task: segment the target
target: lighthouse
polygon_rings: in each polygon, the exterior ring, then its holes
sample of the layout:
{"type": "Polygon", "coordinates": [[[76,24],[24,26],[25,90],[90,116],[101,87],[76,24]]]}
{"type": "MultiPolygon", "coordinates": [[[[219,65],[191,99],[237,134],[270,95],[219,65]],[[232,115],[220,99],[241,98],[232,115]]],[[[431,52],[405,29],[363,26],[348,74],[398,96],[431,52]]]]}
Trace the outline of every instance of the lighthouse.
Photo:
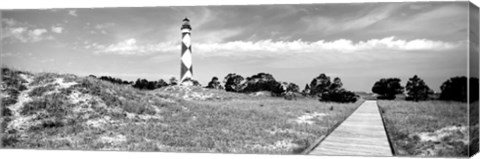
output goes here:
{"type": "Polygon", "coordinates": [[[191,40],[191,34],[190,32],[192,28],[191,27],[189,23],[190,22],[188,18],[184,18],[186,19],[183,19],[183,23],[181,29],[182,38],[181,39],[181,66],[180,79],[180,83],[183,83],[185,79],[190,78],[190,80],[193,76],[192,59],[191,40]]]}

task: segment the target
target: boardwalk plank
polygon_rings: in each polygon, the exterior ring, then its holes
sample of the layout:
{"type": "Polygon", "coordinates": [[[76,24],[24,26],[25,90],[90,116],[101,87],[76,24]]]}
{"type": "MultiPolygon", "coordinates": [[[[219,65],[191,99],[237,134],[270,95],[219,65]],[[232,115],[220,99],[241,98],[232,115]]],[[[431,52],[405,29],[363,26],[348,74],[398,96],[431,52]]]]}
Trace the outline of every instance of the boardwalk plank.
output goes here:
{"type": "Polygon", "coordinates": [[[377,105],[376,101],[365,101],[359,108],[328,136],[315,148],[309,153],[312,155],[325,155],[344,156],[348,155],[357,156],[392,156],[392,153],[379,111],[377,105]]]}

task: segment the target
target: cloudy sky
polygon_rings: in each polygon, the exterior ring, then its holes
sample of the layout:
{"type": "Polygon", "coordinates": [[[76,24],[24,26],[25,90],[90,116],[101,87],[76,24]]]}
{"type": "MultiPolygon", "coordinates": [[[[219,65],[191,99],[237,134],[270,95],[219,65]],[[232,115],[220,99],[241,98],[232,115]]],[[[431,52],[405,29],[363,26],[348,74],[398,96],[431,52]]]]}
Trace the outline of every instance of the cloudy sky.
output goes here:
{"type": "Polygon", "coordinates": [[[466,75],[467,69],[467,38],[468,2],[415,2],[413,3],[364,3],[276,5],[214,6],[166,7],[70,9],[3,10],[1,14],[2,34],[1,41],[3,49],[0,53],[2,65],[35,72],[46,72],[69,73],[80,75],[107,75],[129,80],[140,78],[146,78],[150,80],[167,79],[173,76],[178,79],[180,75],[180,30],[182,18],[187,17],[191,20],[194,78],[204,85],[214,76],[222,78],[229,73],[236,73],[246,77],[261,72],[271,73],[277,80],[297,83],[301,88],[321,73],[341,78],[347,90],[370,92],[374,82],[381,78],[390,77],[400,77],[404,83],[415,74],[423,78],[432,89],[438,91],[441,84],[450,77],[466,75]]]}

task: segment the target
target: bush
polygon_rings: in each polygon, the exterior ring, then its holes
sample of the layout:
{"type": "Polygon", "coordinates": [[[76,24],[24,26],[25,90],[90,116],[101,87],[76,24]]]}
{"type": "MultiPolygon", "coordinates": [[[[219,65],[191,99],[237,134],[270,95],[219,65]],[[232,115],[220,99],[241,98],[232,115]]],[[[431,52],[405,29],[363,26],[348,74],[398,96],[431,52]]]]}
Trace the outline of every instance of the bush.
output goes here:
{"type": "Polygon", "coordinates": [[[332,102],[347,103],[352,102],[356,102],[359,97],[359,96],[352,92],[346,90],[342,88],[343,84],[340,78],[339,77],[335,77],[333,82],[330,81],[330,77],[323,73],[320,74],[320,75],[314,78],[310,84],[310,85],[307,84],[302,92],[302,94],[306,95],[309,94],[313,96],[315,95],[318,96],[320,101],[332,102]]]}
{"type": "Polygon", "coordinates": [[[272,93],[272,95],[276,96],[280,96],[285,92],[288,87],[288,83],[285,83],[285,85],[275,80],[275,79],[271,74],[265,73],[259,73],[257,74],[246,78],[246,82],[241,86],[241,92],[249,93],[253,92],[264,91],[268,91],[272,93]]]}
{"type": "Polygon", "coordinates": [[[43,110],[44,110],[53,116],[62,116],[66,115],[67,111],[66,107],[68,106],[68,99],[64,95],[56,93],[48,95],[42,98],[35,98],[31,101],[27,103],[24,104],[24,106],[20,112],[21,115],[31,115],[43,110]]]}
{"type": "MultiPolygon", "coordinates": [[[[102,76],[99,78],[98,79],[111,82],[112,83],[117,84],[121,84],[126,85],[134,83],[130,81],[125,81],[119,78],[116,78],[108,76],[102,76]]],[[[92,77],[96,78],[96,76],[90,75],[90,77],[92,77]]]]}
{"type": "Polygon", "coordinates": [[[1,98],[1,107],[4,107],[15,104],[16,102],[17,104],[17,99],[18,95],[12,96],[11,94],[9,97],[1,98]]]}
{"type": "Polygon", "coordinates": [[[396,94],[402,94],[404,89],[402,85],[401,87],[400,81],[402,81],[398,78],[383,78],[376,82],[372,88],[372,92],[375,93],[379,94],[380,96],[376,97],[379,99],[385,99],[392,100],[396,98],[396,94]]]}
{"type": "MultiPolygon", "coordinates": [[[[443,83],[440,88],[441,90],[440,99],[443,100],[451,100],[456,101],[467,102],[467,77],[463,76],[461,77],[453,77],[443,83]]],[[[471,87],[470,95],[471,99],[470,100],[471,102],[478,101],[478,78],[470,78],[470,89],[471,87]]]]}
{"type": "Polygon", "coordinates": [[[321,73],[321,74],[312,80],[310,84],[310,95],[316,95],[320,94],[320,95],[330,90],[331,84],[330,77],[323,73],[321,73]]]}
{"type": "Polygon", "coordinates": [[[198,81],[188,77],[186,78],[182,81],[182,84],[189,86],[201,86],[201,85],[198,81]]]}
{"type": "Polygon", "coordinates": [[[461,77],[453,77],[443,83],[440,88],[441,90],[440,99],[443,100],[449,100],[465,102],[467,101],[467,77],[463,76],[461,77]]]}
{"type": "Polygon", "coordinates": [[[320,101],[331,102],[348,103],[352,103],[356,102],[359,96],[352,92],[344,90],[345,89],[341,89],[339,90],[335,90],[329,91],[324,93],[320,99],[320,101]]]}
{"type": "Polygon", "coordinates": [[[240,87],[244,79],[241,75],[238,75],[234,73],[229,73],[224,79],[225,86],[225,90],[231,92],[239,92],[241,91],[241,87],[240,87]]]}
{"type": "Polygon", "coordinates": [[[22,84],[27,83],[27,81],[20,77],[20,74],[27,74],[29,73],[13,70],[12,70],[8,68],[2,68],[2,73],[1,78],[2,83],[11,88],[17,89],[17,90],[21,91],[26,90],[26,86],[22,84]]]}
{"type": "Polygon", "coordinates": [[[137,79],[137,80],[132,86],[135,88],[141,89],[152,90],[163,87],[168,86],[168,84],[162,79],[161,79],[157,81],[149,81],[145,79],[137,79]]]}
{"type": "Polygon", "coordinates": [[[0,146],[4,148],[7,147],[14,147],[15,143],[19,142],[18,138],[14,135],[9,134],[7,135],[2,135],[1,137],[1,141],[2,139],[1,143],[2,145],[0,146]]]}
{"type": "Polygon", "coordinates": [[[50,84],[49,85],[37,87],[35,88],[30,92],[29,91],[29,96],[34,97],[38,96],[42,96],[45,92],[47,92],[55,90],[54,85],[50,84]]]}
{"type": "Polygon", "coordinates": [[[2,106],[0,112],[1,112],[1,116],[3,117],[12,116],[12,111],[8,108],[7,108],[4,106],[2,106]]]}
{"type": "Polygon", "coordinates": [[[223,89],[223,87],[222,87],[220,82],[219,82],[217,77],[213,77],[212,79],[208,84],[206,88],[215,89],[223,89]]]}

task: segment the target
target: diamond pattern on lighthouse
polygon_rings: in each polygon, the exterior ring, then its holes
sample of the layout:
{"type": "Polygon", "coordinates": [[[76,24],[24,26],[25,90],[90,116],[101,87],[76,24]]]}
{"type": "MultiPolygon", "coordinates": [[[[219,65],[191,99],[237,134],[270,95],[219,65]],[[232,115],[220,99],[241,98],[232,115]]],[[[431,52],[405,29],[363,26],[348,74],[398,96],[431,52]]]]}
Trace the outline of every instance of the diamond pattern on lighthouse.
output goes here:
{"type": "Polygon", "coordinates": [[[190,47],[191,43],[191,41],[190,34],[188,33],[186,33],[183,38],[182,41],[187,47],[190,47]]]}
{"type": "Polygon", "coordinates": [[[192,63],[192,57],[191,52],[187,49],[184,53],[182,57],[181,58],[183,64],[189,69],[191,67],[192,63]]]}

